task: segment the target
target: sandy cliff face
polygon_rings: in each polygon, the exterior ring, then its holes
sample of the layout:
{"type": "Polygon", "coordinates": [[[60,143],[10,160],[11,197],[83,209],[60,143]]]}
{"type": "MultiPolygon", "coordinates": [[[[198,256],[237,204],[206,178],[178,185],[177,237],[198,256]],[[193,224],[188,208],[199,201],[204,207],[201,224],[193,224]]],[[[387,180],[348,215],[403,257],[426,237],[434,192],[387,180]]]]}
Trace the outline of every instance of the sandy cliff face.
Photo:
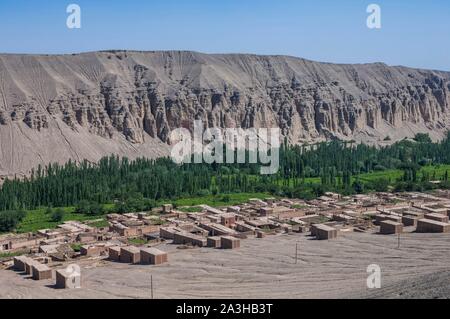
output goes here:
{"type": "Polygon", "coordinates": [[[191,52],[137,52],[113,51],[59,56],[29,55],[0,55],[0,175],[15,173],[26,173],[33,167],[50,162],[85,159],[96,161],[102,156],[113,153],[133,158],[139,156],[160,156],[168,153],[168,138],[171,130],[180,127],[192,128],[194,119],[201,119],[210,127],[279,127],[293,144],[335,138],[380,142],[388,135],[394,140],[413,135],[417,132],[427,132],[437,139],[450,127],[450,73],[388,66],[383,64],[343,65],[320,63],[284,56],[228,55],[209,55],[191,52]]]}

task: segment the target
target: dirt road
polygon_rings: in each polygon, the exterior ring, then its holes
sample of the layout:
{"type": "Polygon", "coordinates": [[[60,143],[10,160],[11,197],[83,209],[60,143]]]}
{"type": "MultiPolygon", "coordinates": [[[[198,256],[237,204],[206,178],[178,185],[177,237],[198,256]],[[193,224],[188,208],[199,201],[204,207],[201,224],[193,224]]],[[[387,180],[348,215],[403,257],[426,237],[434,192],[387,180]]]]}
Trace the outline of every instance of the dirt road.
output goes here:
{"type": "Polygon", "coordinates": [[[11,270],[0,270],[0,298],[151,298],[150,276],[153,276],[154,298],[378,298],[382,297],[397,298],[436,298],[449,297],[450,245],[450,234],[402,234],[401,247],[397,250],[397,237],[373,234],[347,233],[335,240],[319,241],[300,234],[270,236],[263,239],[253,238],[241,241],[241,248],[234,250],[217,250],[208,248],[181,250],[172,245],[161,245],[161,249],[169,251],[169,263],[161,266],[129,265],[105,261],[81,262],[83,288],[75,290],[57,290],[52,287],[52,281],[34,281],[11,270]],[[367,266],[374,263],[381,267],[381,289],[367,289],[367,266]],[[295,262],[295,247],[298,243],[298,258],[295,262]]]}

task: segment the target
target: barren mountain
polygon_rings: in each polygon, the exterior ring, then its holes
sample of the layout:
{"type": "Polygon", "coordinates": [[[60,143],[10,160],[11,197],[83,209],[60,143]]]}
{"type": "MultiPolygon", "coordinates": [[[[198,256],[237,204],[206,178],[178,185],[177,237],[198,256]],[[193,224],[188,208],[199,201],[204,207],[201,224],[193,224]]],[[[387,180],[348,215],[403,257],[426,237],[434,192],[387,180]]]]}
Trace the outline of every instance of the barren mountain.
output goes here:
{"type": "Polygon", "coordinates": [[[26,174],[39,164],[85,159],[96,162],[100,157],[113,153],[130,157],[144,156],[153,157],[168,154],[169,133],[172,129],[180,127],[192,128],[194,119],[201,119],[210,127],[279,127],[293,144],[335,138],[380,143],[388,136],[394,140],[412,136],[417,132],[428,132],[435,139],[440,138],[450,127],[450,73],[389,66],[384,64],[342,65],[315,62],[287,56],[265,56],[230,54],[225,55],[217,54],[210,55],[192,52],[158,52],[107,51],[70,55],[0,55],[0,175],[26,174]]]}

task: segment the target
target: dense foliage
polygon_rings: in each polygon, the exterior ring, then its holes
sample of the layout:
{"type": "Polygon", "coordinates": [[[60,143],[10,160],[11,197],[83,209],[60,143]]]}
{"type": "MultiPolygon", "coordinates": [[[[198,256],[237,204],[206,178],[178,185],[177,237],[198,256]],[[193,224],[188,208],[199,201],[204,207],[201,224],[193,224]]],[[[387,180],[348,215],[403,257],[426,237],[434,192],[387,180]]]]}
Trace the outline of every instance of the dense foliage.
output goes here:
{"type": "Polygon", "coordinates": [[[14,210],[12,211],[4,211],[0,212],[0,233],[12,231],[25,216],[26,214],[24,211],[20,210],[14,210]]]}

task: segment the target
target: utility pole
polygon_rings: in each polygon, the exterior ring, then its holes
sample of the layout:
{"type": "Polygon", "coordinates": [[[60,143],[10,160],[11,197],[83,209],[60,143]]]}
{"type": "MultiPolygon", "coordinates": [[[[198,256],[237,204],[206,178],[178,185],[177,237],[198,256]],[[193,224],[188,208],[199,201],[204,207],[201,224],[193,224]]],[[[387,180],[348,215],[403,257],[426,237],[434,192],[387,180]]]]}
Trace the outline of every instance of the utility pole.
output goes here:
{"type": "Polygon", "coordinates": [[[151,274],[151,299],[154,299],[153,288],[153,279],[151,274]]]}
{"type": "Polygon", "coordinates": [[[400,249],[400,241],[401,235],[402,234],[398,233],[398,248],[396,249],[400,249]]]}

